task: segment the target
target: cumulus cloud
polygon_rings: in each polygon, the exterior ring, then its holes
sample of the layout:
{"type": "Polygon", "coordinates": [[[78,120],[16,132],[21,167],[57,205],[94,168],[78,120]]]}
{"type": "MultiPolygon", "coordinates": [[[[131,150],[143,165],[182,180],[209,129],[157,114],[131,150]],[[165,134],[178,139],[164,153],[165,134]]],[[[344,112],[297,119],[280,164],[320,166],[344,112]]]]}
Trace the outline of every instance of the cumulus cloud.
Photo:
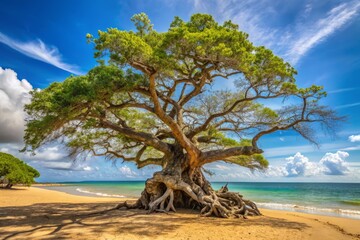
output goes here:
{"type": "Polygon", "coordinates": [[[269,166],[267,170],[266,171],[265,173],[264,171],[264,175],[268,177],[283,177],[288,175],[288,173],[285,168],[286,167],[280,166],[269,166]]]}
{"type": "Polygon", "coordinates": [[[66,152],[62,151],[59,146],[48,146],[50,147],[46,147],[40,148],[41,149],[35,151],[35,155],[33,155],[29,153],[25,153],[25,154],[27,157],[27,159],[34,161],[57,161],[65,159],[67,156],[66,152]]]}
{"type": "Polygon", "coordinates": [[[298,152],[294,155],[285,159],[288,161],[285,167],[285,172],[286,176],[290,177],[305,176],[309,176],[314,175],[319,171],[316,163],[310,162],[308,158],[302,155],[302,154],[298,152]]]}
{"type": "Polygon", "coordinates": [[[337,153],[326,153],[320,161],[319,164],[324,167],[323,168],[323,172],[327,175],[343,175],[350,171],[349,170],[348,166],[344,159],[348,157],[350,155],[346,152],[340,151],[335,152],[337,153]]]}
{"type": "Polygon", "coordinates": [[[93,169],[89,166],[84,166],[83,169],[85,171],[92,171],[93,169]]]}
{"type": "Polygon", "coordinates": [[[60,152],[58,147],[44,147],[36,151],[36,156],[28,152],[23,153],[19,152],[23,145],[22,143],[10,143],[8,144],[1,144],[0,148],[0,152],[5,152],[13,155],[20,159],[37,166],[46,168],[50,169],[61,170],[69,170],[73,167],[73,163],[65,159],[66,155],[60,152]]]}
{"type": "Polygon", "coordinates": [[[24,105],[30,102],[31,97],[29,93],[33,88],[31,84],[25,79],[19,80],[17,76],[17,73],[10,69],[4,69],[0,67],[0,143],[16,142],[20,142],[23,136],[25,121],[24,123],[25,114],[23,110],[24,105]]]}
{"type": "Polygon", "coordinates": [[[22,153],[18,151],[23,147],[23,143],[11,143],[7,144],[0,144],[0,152],[3,152],[11,154],[25,161],[34,166],[44,168],[56,170],[84,171],[97,171],[100,169],[97,167],[92,167],[88,166],[85,162],[77,161],[73,161],[67,157],[67,153],[61,147],[57,146],[50,146],[42,147],[35,151],[35,156],[31,153],[27,152],[22,153]]]}
{"type": "Polygon", "coordinates": [[[298,152],[293,156],[286,158],[286,164],[281,166],[270,166],[264,175],[271,177],[305,177],[325,175],[344,175],[350,173],[349,164],[344,160],[350,155],[346,152],[342,151],[338,151],[335,153],[327,153],[323,156],[319,162],[314,162],[310,161],[307,157],[298,152]]]}
{"type": "MultiPolygon", "coordinates": [[[[19,149],[23,148],[23,144],[22,139],[24,134],[25,124],[25,113],[23,109],[25,104],[30,103],[31,99],[30,91],[34,89],[32,86],[27,80],[23,79],[22,80],[18,79],[17,73],[10,69],[4,69],[0,67],[0,145],[0,151],[9,153],[16,156],[21,159],[43,167],[53,169],[72,170],[74,166],[67,158],[66,152],[58,146],[49,146],[43,147],[35,151],[35,155],[30,154],[29,152],[19,153],[19,149]]],[[[79,166],[76,170],[80,170],[79,166]]]]}
{"type": "Polygon", "coordinates": [[[79,75],[82,75],[83,73],[79,71],[77,66],[71,65],[63,62],[61,55],[56,47],[48,46],[38,38],[36,41],[25,42],[21,42],[11,38],[8,36],[0,32],[0,42],[21,53],[27,56],[32,58],[49,64],[66,71],[72,73],[79,75]]]}
{"type": "Polygon", "coordinates": [[[1,144],[0,147],[0,152],[4,152],[8,153],[25,160],[29,162],[31,161],[35,162],[50,161],[54,162],[58,161],[62,161],[67,158],[67,153],[60,147],[56,145],[52,146],[41,147],[35,151],[35,155],[29,152],[19,152],[19,150],[23,148],[23,143],[10,143],[8,144],[1,144]]]}
{"type": "MultiPolygon", "coordinates": [[[[356,162],[346,162],[345,160],[349,155],[349,153],[342,151],[338,151],[334,153],[329,152],[325,154],[320,158],[316,159],[310,159],[300,152],[298,152],[292,156],[285,158],[280,158],[275,160],[285,161],[277,165],[271,165],[264,171],[255,171],[253,172],[246,168],[234,164],[232,165],[227,165],[224,163],[211,163],[204,166],[207,169],[212,171],[216,174],[210,177],[212,180],[221,181],[255,181],[268,179],[275,180],[282,180],[292,178],[293,181],[297,178],[305,178],[317,180],[322,179],[327,179],[329,175],[333,176],[337,176],[341,178],[346,175],[348,179],[359,179],[360,167],[360,163],[356,162]]],[[[338,178],[334,178],[335,182],[338,178]]]]}
{"type": "Polygon", "coordinates": [[[89,171],[99,170],[86,164],[85,162],[73,160],[68,158],[66,153],[59,148],[60,147],[54,146],[56,147],[47,147],[43,148],[39,151],[36,152],[36,155],[32,155],[25,153],[22,159],[28,160],[27,161],[45,168],[57,170],[82,171],[91,172],[89,171]]]}
{"type": "Polygon", "coordinates": [[[360,141],[360,134],[358,135],[353,135],[349,136],[349,141],[352,142],[356,142],[360,141]]]}

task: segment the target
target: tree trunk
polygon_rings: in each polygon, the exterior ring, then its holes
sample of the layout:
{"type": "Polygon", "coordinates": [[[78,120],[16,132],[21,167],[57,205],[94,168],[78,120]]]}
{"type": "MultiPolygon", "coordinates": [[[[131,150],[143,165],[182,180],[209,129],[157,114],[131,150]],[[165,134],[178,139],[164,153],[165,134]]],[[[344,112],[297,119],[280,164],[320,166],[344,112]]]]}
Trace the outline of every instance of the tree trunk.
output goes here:
{"type": "Polygon", "coordinates": [[[182,208],[199,209],[201,216],[215,216],[227,218],[228,217],[241,217],[245,218],[249,215],[262,215],[254,202],[243,199],[243,196],[238,193],[228,191],[227,185],[223,186],[220,190],[216,191],[212,188],[210,183],[207,181],[200,168],[190,167],[185,155],[181,152],[173,157],[161,171],[155,172],[152,178],[148,179],[145,184],[145,188],[140,197],[133,205],[126,202],[120,203],[117,207],[118,209],[123,207],[128,208],[138,208],[148,210],[149,213],[158,211],[161,212],[176,211],[176,208],[182,208]]]}
{"type": "Polygon", "coordinates": [[[8,183],[5,187],[6,189],[10,189],[13,185],[14,184],[8,183]]]}

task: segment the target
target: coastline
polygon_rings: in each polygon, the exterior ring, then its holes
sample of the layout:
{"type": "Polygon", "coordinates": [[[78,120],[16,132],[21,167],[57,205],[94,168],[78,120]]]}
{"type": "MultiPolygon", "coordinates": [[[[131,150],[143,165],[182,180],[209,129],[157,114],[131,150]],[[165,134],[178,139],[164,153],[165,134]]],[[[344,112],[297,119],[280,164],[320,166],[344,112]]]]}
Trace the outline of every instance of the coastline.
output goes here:
{"type": "MultiPolygon", "coordinates": [[[[321,183],[320,187],[317,183],[311,183],[310,185],[302,183],[275,183],[260,183],[260,186],[255,183],[248,184],[240,183],[229,183],[232,190],[240,192],[249,199],[253,200],[260,208],[284,211],[296,212],[338,217],[342,217],[360,220],[360,203],[356,194],[352,194],[347,192],[334,198],[331,192],[338,192],[340,188],[345,189],[348,185],[344,186],[340,185],[333,189],[333,183],[331,189],[324,193],[318,188],[325,189],[330,186],[325,183],[321,183]]],[[[95,197],[106,197],[123,199],[130,198],[137,198],[143,190],[144,181],[97,181],[95,182],[87,182],[65,183],[57,185],[35,185],[38,187],[68,193],[73,195],[95,197]]],[[[221,182],[215,182],[213,186],[217,189],[227,183],[221,182]]],[[[360,191],[360,185],[356,184],[356,188],[352,187],[354,192],[360,191]]]]}
{"type": "Polygon", "coordinates": [[[196,211],[184,210],[179,209],[177,213],[166,214],[162,213],[148,214],[143,210],[119,210],[107,211],[121,201],[133,199],[96,197],[85,197],[41,188],[32,187],[28,188],[19,188],[12,190],[0,189],[0,238],[9,239],[47,239],[51,238],[66,239],[188,239],[245,239],[249,240],[262,239],[300,239],[304,240],[327,239],[360,239],[360,220],[303,213],[261,209],[263,216],[243,219],[200,218],[196,211]]]}

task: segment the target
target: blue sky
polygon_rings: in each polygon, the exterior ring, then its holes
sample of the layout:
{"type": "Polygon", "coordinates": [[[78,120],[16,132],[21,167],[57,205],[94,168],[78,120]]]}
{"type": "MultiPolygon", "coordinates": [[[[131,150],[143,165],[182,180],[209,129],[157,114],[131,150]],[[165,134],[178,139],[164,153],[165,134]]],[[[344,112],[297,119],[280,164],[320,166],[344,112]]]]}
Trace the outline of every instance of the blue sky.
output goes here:
{"type": "MultiPolygon", "coordinates": [[[[258,172],[252,173],[248,170],[219,162],[206,166],[217,174],[211,180],[230,181],[307,181],[360,182],[360,5],[359,1],[296,1],[236,0],[213,1],[190,0],[184,1],[129,1],[73,1],[67,0],[57,1],[36,0],[32,1],[4,0],[0,12],[0,150],[15,154],[40,170],[42,181],[111,180],[134,180],[149,177],[156,167],[138,170],[131,164],[118,162],[116,166],[100,157],[72,164],[66,160],[66,152],[62,146],[54,144],[40,149],[36,156],[21,155],[16,151],[24,145],[21,140],[25,115],[22,110],[23,105],[30,101],[28,93],[31,89],[47,87],[51,82],[62,81],[71,74],[83,74],[96,65],[93,55],[93,46],[86,43],[85,35],[89,33],[96,35],[97,31],[112,27],[128,30],[134,29],[130,19],[133,14],[144,12],[148,14],[157,31],[166,31],[174,16],[179,16],[186,20],[195,12],[210,13],[220,22],[230,19],[238,24],[242,30],[250,34],[250,39],[257,45],[264,45],[294,65],[298,71],[297,82],[302,87],[314,84],[323,85],[329,94],[322,102],[337,110],[339,114],[347,116],[347,120],[337,131],[337,137],[325,135],[318,129],[319,150],[292,132],[281,132],[273,134],[261,140],[260,144],[270,162],[270,169],[264,173],[258,172]]],[[[281,103],[273,102],[273,107],[279,107],[281,103]]],[[[224,87],[232,88],[231,81],[224,87]]]]}

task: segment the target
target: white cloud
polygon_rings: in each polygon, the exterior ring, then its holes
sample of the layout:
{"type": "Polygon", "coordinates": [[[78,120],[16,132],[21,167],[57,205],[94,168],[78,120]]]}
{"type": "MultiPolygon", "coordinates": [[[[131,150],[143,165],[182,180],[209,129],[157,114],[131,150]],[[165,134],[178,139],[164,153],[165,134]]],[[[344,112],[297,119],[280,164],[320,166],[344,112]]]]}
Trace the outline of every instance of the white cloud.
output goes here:
{"type": "Polygon", "coordinates": [[[22,143],[10,143],[6,144],[1,144],[0,147],[0,152],[5,152],[13,155],[21,159],[23,159],[29,162],[29,161],[38,162],[42,162],[49,161],[56,162],[62,161],[67,158],[67,153],[59,146],[61,145],[57,145],[42,147],[40,148],[35,151],[35,155],[29,152],[19,152],[19,150],[23,148],[24,144],[22,143]]]}
{"type": "Polygon", "coordinates": [[[50,169],[59,170],[74,170],[73,167],[73,163],[70,161],[58,161],[60,162],[54,161],[50,162],[44,161],[39,164],[43,167],[50,169]]]}
{"type": "Polygon", "coordinates": [[[20,159],[25,161],[35,166],[58,170],[73,170],[78,171],[89,170],[82,163],[78,164],[75,162],[67,158],[67,153],[58,146],[52,146],[42,147],[35,151],[35,156],[29,152],[19,152],[19,150],[23,148],[23,143],[10,143],[8,144],[0,144],[0,152],[5,152],[13,155],[20,159]]]}
{"type": "Polygon", "coordinates": [[[2,69],[0,66],[0,143],[15,142],[21,142],[23,135],[25,126],[25,120],[24,122],[25,114],[23,108],[24,105],[30,102],[31,97],[29,93],[33,88],[31,84],[25,79],[19,80],[17,77],[17,73],[10,69],[2,69]]]}
{"type": "Polygon", "coordinates": [[[349,172],[348,164],[343,160],[349,156],[348,152],[338,151],[335,153],[326,153],[324,157],[319,162],[324,168],[323,167],[323,172],[327,175],[343,175],[349,172]]]}
{"type": "Polygon", "coordinates": [[[358,90],[357,89],[359,88],[341,88],[343,89],[339,89],[328,91],[326,92],[329,94],[333,94],[345,92],[358,90]]]}
{"type": "Polygon", "coordinates": [[[356,142],[360,141],[360,135],[352,135],[350,136],[349,137],[349,141],[352,142],[356,142]]]}
{"type": "MultiPolygon", "coordinates": [[[[359,179],[360,167],[360,162],[346,162],[344,159],[350,155],[346,152],[342,151],[338,151],[334,153],[326,153],[320,160],[312,161],[301,153],[297,152],[296,154],[285,159],[286,161],[277,165],[271,165],[264,171],[256,171],[252,172],[248,169],[234,164],[229,167],[225,166],[225,163],[216,163],[206,164],[205,168],[213,171],[216,174],[210,177],[212,180],[221,181],[263,181],[269,179],[279,181],[320,181],[329,180],[329,176],[334,181],[342,181],[345,179],[350,179],[354,180],[359,179]]],[[[281,159],[283,162],[284,158],[281,159]]]]}
{"type": "Polygon", "coordinates": [[[121,173],[123,175],[127,177],[132,178],[138,175],[137,173],[131,170],[131,168],[126,165],[125,165],[121,167],[120,166],[119,170],[121,173]]]}
{"type": "Polygon", "coordinates": [[[61,169],[72,169],[74,166],[72,162],[67,160],[67,153],[58,146],[48,146],[37,149],[34,156],[30,152],[20,153],[19,150],[23,148],[24,145],[22,141],[25,125],[25,113],[23,109],[24,105],[30,102],[31,96],[29,92],[33,89],[30,83],[25,79],[19,80],[16,73],[10,69],[2,69],[0,66],[0,144],[0,151],[9,153],[21,159],[46,168],[61,169]]]}
{"type": "Polygon", "coordinates": [[[288,161],[285,167],[285,172],[286,176],[291,177],[305,176],[309,176],[316,175],[319,171],[318,165],[316,163],[310,162],[308,158],[302,155],[302,154],[298,152],[294,155],[285,159],[288,161]]]}
{"type": "Polygon", "coordinates": [[[84,166],[82,169],[85,171],[92,171],[93,169],[89,166],[84,166]]]}
{"type": "Polygon", "coordinates": [[[360,102],[358,102],[354,103],[346,104],[334,107],[334,109],[341,109],[353,107],[358,106],[360,105],[360,102]]]}
{"type": "Polygon", "coordinates": [[[312,11],[312,7],[313,7],[311,3],[308,3],[305,5],[304,16],[306,16],[312,11]]]}
{"type": "Polygon", "coordinates": [[[67,155],[64,151],[61,150],[59,146],[49,146],[51,147],[46,147],[40,148],[40,149],[35,151],[35,155],[33,155],[29,153],[25,153],[25,156],[26,154],[28,160],[37,161],[59,161],[64,159],[68,156],[67,155]]]}
{"type": "Polygon", "coordinates": [[[218,164],[216,164],[214,169],[226,171],[226,170],[230,170],[231,168],[227,166],[218,164]]]}
{"type": "Polygon", "coordinates": [[[360,162],[347,162],[348,167],[359,168],[360,168],[360,162]]]}
{"type": "Polygon", "coordinates": [[[344,160],[350,155],[346,152],[342,151],[338,151],[335,153],[327,153],[323,156],[319,162],[313,162],[299,152],[298,152],[293,156],[286,158],[287,163],[285,165],[277,166],[270,166],[264,175],[274,177],[286,176],[284,177],[305,177],[325,175],[344,175],[350,173],[349,164],[344,160]]]}
{"type": "Polygon", "coordinates": [[[83,73],[79,71],[77,66],[68,64],[63,61],[61,55],[56,47],[52,46],[48,46],[38,38],[37,41],[26,42],[22,42],[15,40],[0,32],[0,42],[21,53],[27,56],[32,58],[49,64],[66,71],[78,75],[82,75],[83,73]]]}
{"type": "Polygon", "coordinates": [[[351,2],[343,3],[333,8],[328,11],[325,17],[321,18],[314,22],[298,23],[302,25],[298,28],[300,32],[293,34],[292,38],[290,43],[291,45],[285,55],[288,60],[294,64],[311,49],[326,39],[342,27],[347,23],[354,19],[354,16],[357,15],[360,8],[360,4],[356,0],[351,2]]]}
{"type": "Polygon", "coordinates": [[[342,151],[355,151],[360,150],[360,145],[352,147],[348,147],[340,149],[342,151]]]}
{"type": "Polygon", "coordinates": [[[35,162],[38,164],[43,167],[50,169],[56,170],[75,171],[80,171],[89,172],[94,170],[93,168],[87,165],[81,164],[75,164],[77,163],[70,160],[65,160],[67,159],[60,161],[51,161],[35,162]]]}
{"type": "Polygon", "coordinates": [[[265,173],[264,174],[269,177],[282,177],[287,175],[288,174],[284,167],[280,166],[269,166],[265,173]]]}

